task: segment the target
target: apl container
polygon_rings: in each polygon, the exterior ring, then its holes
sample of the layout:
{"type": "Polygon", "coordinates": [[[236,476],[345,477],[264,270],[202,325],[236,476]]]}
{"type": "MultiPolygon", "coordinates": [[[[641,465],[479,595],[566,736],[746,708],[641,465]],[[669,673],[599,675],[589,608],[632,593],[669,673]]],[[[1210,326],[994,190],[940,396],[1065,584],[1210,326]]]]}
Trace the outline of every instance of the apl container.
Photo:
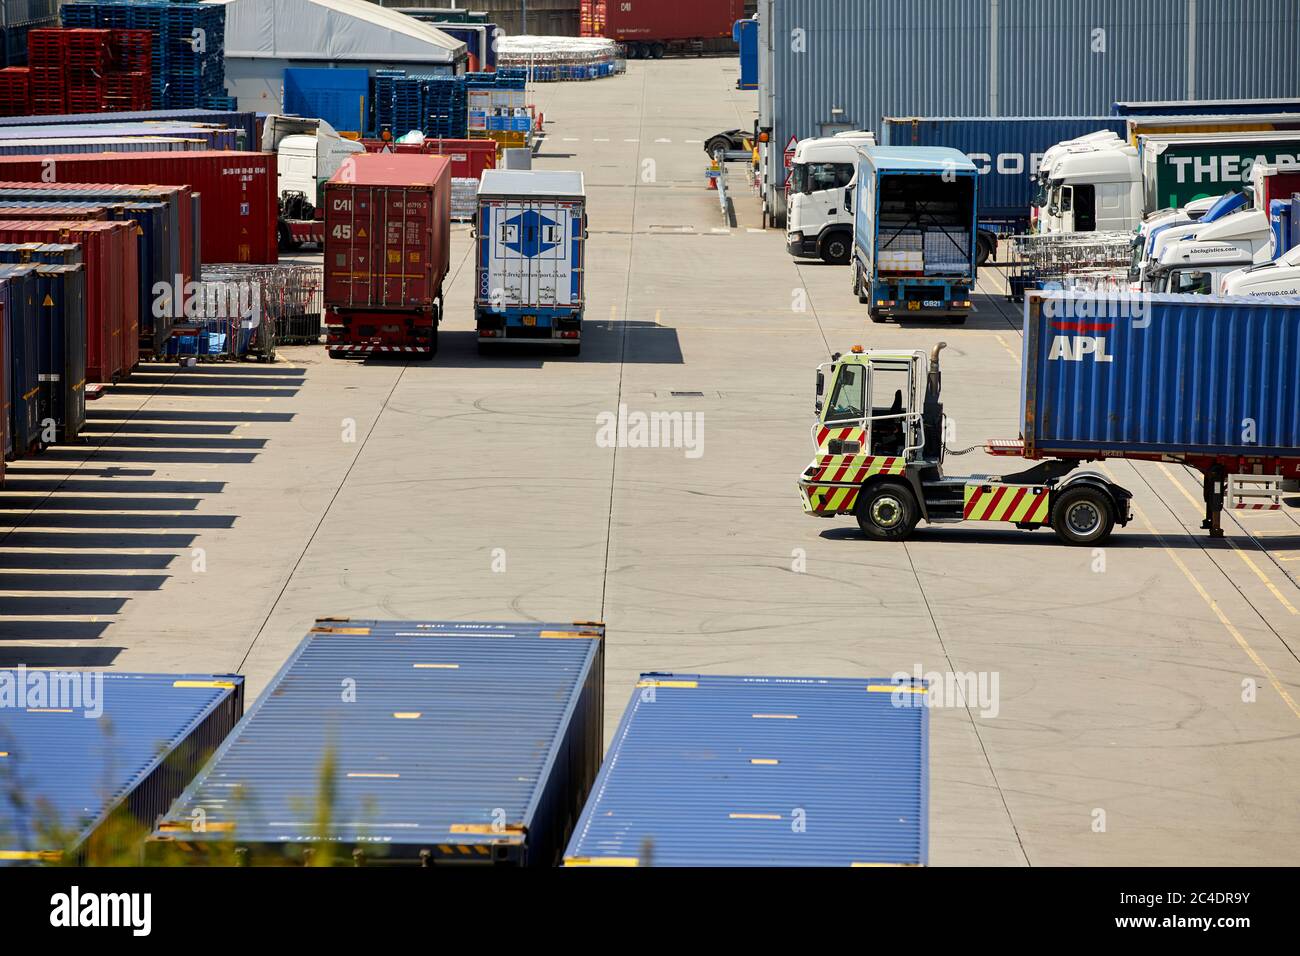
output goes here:
{"type": "Polygon", "coordinates": [[[57,439],[61,441],[71,440],[81,432],[85,422],[85,334],[86,330],[84,270],[81,265],[40,264],[36,267],[38,282],[40,361],[40,382],[45,395],[46,414],[55,422],[57,439]]]}
{"type": "Polygon", "coordinates": [[[924,685],[910,680],[750,677],[648,673],[641,675],[564,856],[565,865],[747,866],[921,865],[928,859],[928,710],[924,685]]]}
{"type": "Polygon", "coordinates": [[[1129,299],[1062,293],[1035,293],[1026,297],[1022,377],[1022,432],[1029,457],[1135,454],[1210,455],[1300,457],[1300,302],[1187,295],[1142,296],[1129,299]]]}
{"type": "Polygon", "coordinates": [[[4,351],[8,359],[9,444],[5,451],[12,458],[20,458],[32,453],[41,446],[41,426],[45,413],[40,377],[40,350],[37,299],[38,282],[35,265],[5,265],[0,267],[0,294],[4,301],[4,351]]]}
{"type": "Polygon", "coordinates": [[[38,181],[51,177],[55,183],[132,183],[186,186],[201,196],[206,219],[221,226],[202,231],[200,244],[203,262],[236,262],[273,263],[277,261],[276,227],[278,207],[276,154],[210,150],[173,153],[105,153],[94,155],[59,155],[51,165],[45,157],[0,157],[0,179],[38,181]]]}
{"type": "Polygon", "coordinates": [[[136,842],[171,803],[243,714],[243,678],[235,675],[166,675],[108,672],[67,673],[39,670],[2,670],[0,680],[15,696],[15,705],[0,708],[0,791],[22,794],[23,801],[0,800],[0,862],[124,862],[136,842]]]}
{"type": "Polygon", "coordinates": [[[111,383],[129,372],[138,362],[138,245],[133,224],[112,221],[98,222],[53,221],[35,222],[7,221],[0,217],[0,241],[8,243],[43,242],[76,243],[82,245],[86,276],[87,326],[87,379],[93,382],[111,383]]]}
{"type": "Polygon", "coordinates": [[[304,639],[228,739],[165,816],[151,839],[150,856],[168,857],[168,849],[192,851],[195,862],[229,853],[254,864],[302,860],[305,850],[330,853],[340,863],[554,865],[596,774],[602,745],[603,626],[592,624],[525,624],[322,620],[304,639]],[[198,808],[205,810],[206,831],[195,832],[191,823],[198,808]]]}

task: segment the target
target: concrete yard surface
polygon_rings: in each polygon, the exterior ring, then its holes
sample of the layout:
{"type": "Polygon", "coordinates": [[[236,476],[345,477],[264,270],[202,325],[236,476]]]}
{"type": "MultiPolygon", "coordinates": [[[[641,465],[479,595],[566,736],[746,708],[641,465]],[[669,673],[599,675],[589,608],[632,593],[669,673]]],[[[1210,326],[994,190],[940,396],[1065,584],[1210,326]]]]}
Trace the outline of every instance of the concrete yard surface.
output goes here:
{"type": "MultiPolygon", "coordinates": [[[[957,449],[1018,434],[1019,308],[1003,299],[996,270],[984,270],[977,312],[965,326],[868,323],[844,268],[790,259],[780,230],[759,230],[758,199],[733,166],[738,227],[725,227],[715,193],[705,188],[703,140],[718,130],[752,125],[755,94],[735,91],[735,59],[631,61],[626,77],[535,88],[548,128],[536,165],[585,172],[589,210],[587,334],[580,359],[525,349],[479,358],[473,331],[473,254],[468,225],[455,225],[446,319],[434,362],[332,361],[321,347],[283,347],[275,364],[149,365],[90,405],[86,441],[12,464],[0,502],[0,662],[246,674],[251,701],[318,616],[484,620],[604,620],[607,624],[607,740],[641,671],[852,677],[964,675],[931,711],[931,863],[943,865],[1264,865],[1300,860],[1300,522],[1292,508],[1227,518],[1228,538],[1213,542],[1199,529],[1200,477],[1175,466],[1110,462],[1112,476],[1135,493],[1136,518],[1103,549],[1066,548],[1049,531],[1023,532],[994,525],[923,526],[903,545],[868,542],[850,519],[816,520],[802,514],[795,481],[810,459],[815,365],[855,344],[917,350],[944,340],[944,398],[957,449]],[[670,447],[605,447],[600,422],[623,413],[680,412],[670,447]]],[[[998,473],[1012,467],[977,451],[946,463],[951,472],[998,473]]]]}

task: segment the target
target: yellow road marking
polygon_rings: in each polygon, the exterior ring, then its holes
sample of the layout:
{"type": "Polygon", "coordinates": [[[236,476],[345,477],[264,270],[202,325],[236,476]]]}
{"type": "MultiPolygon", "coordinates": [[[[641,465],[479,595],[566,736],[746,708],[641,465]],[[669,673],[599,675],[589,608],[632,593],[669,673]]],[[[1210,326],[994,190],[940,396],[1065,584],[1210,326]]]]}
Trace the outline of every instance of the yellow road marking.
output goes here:
{"type": "Polygon", "coordinates": [[[1022,358],[1012,349],[1011,349],[1001,334],[995,334],[995,337],[1004,350],[1012,357],[1016,364],[1020,364],[1022,358]]]}
{"type": "MultiPolygon", "coordinates": [[[[1300,720],[1300,706],[1281,683],[1275,674],[1227,617],[1194,574],[1166,542],[1164,537],[1154,527],[1140,508],[1134,503],[1133,512],[1179,569],[1240,647],[1261,671],[1295,716],[1300,720]]],[[[1113,479],[1114,475],[1104,463],[1101,468],[1113,479]]]]}
{"type": "MultiPolygon", "coordinates": [[[[1278,602],[1292,615],[1300,615],[1299,611],[1293,606],[1265,573],[1244,550],[1239,547],[1232,539],[1228,538],[1227,542],[1231,548],[1268,589],[1278,602]]],[[[1199,509],[1203,506],[1203,502],[1199,501],[1193,497],[1164,463],[1158,463],[1159,468],[1170,482],[1176,487],[1193,506],[1199,509]]]]}

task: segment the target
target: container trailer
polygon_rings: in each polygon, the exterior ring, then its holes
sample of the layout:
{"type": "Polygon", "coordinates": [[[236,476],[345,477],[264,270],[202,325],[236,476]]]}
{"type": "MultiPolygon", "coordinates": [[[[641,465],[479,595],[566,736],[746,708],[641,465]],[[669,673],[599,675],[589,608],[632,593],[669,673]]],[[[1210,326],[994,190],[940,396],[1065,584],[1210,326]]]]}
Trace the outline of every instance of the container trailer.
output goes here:
{"type": "Polygon", "coordinates": [[[86,330],[85,273],[82,265],[42,264],[36,266],[39,283],[37,294],[41,315],[39,331],[41,384],[46,397],[47,414],[55,426],[55,438],[65,443],[77,437],[85,424],[85,338],[86,330]]]}
{"type": "Polygon", "coordinates": [[[1051,527],[1066,544],[1095,546],[1130,519],[1131,494],[1102,473],[1074,470],[1083,462],[1122,458],[1180,463],[1202,472],[1205,509],[1203,528],[1220,538],[1223,505],[1244,506],[1236,491],[1238,475],[1280,487],[1300,474],[1300,301],[1182,295],[1125,296],[1034,292],[1025,296],[1020,438],[986,442],[988,455],[1026,459],[1026,468],[1009,475],[946,476],[939,342],[929,353],[855,348],[817,370],[815,457],[797,482],[806,514],[817,516],[853,515],[869,539],[905,539],[919,522],[997,521],[1023,529],[1051,527]]]}
{"type": "Polygon", "coordinates": [[[1239,115],[1285,113],[1300,113],[1300,100],[1284,98],[1264,98],[1251,100],[1235,99],[1150,101],[1125,101],[1112,103],[1111,115],[1125,117],[1196,115],[1239,115]]]}
{"type": "Polygon", "coordinates": [[[603,743],[604,627],[595,623],[522,624],[422,621],[401,622],[329,618],[318,620],[229,737],[158,824],[146,848],[149,859],[184,864],[239,860],[250,865],[302,862],[426,866],[483,864],[549,866],[557,863],[598,770],[603,743]],[[204,829],[194,827],[194,813],[201,807],[207,815],[204,829]]]}
{"type": "Polygon", "coordinates": [[[374,355],[412,355],[430,360],[437,350],[437,332],[443,316],[443,283],[449,269],[450,223],[450,161],[442,157],[386,154],[357,154],[346,159],[325,188],[325,224],[324,289],[326,344],[331,358],[374,355]]]}
{"type": "Polygon", "coordinates": [[[0,709],[0,783],[23,794],[23,801],[0,800],[0,864],[126,864],[138,862],[139,843],[243,714],[244,684],[240,675],[151,674],[85,671],[76,674],[23,668],[0,671],[0,684],[16,701],[0,709]],[[41,703],[24,704],[36,686],[48,691],[41,703]]]}
{"type": "Polygon", "coordinates": [[[629,59],[663,58],[668,53],[693,54],[735,52],[736,44],[732,37],[734,24],[745,16],[744,0],[580,0],[580,36],[600,36],[624,44],[629,59]]]}
{"type": "Polygon", "coordinates": [[[257,114],[249,112],[197,109],[180,109],[70,114],[46,114],[0,117],[0,128],[27,126],[81,126],[105,124],[116,125],[146,123],[192,123],[221,126],[238,130],[242,138],[236,149],[251,149],[259,140],[257,134],[257,114]]]}
{"type": "Polygon", "coordinates": [[[885,117],[882,121],[881,146],[939,146],[959,149],[979,170],[978,201],[979,235],[978,253],[980,265],[995,254],[1000,235],[1029,232],[1039,170],[1048,151],[1055,145],[1095,134],[1112,133],[1117,143],[1127,134],[1127,120],[1110,117],[885,117]]]}
{"type": "Polygon", "coordinates": [[[43,141],[52,139],[81,137],[90,139],[131,140],[160,138],[203,141],[205,149],[234,150],[245,145],[241,131],[225,127],[196,125],[176,125],[154,122],[142,122],[131,124],[87,124],[83,126],[61,125],[0,126],[0,146],[12,140],[30,140],[43,141]]]}
{"type": "Polygon", "coordinates": [[[928,862],[929,721],[926,683],[908,678],[743,677],[671,673],[642,673],[611,744],[608,755],[564,855],[564,866],[916,866],[928,862]]]}
{"type": "Polygon", "coordinates": [[[64,137],[0,138],[0,155],[12,156],[138,152],[175,152],[207,149],[203,139],[153,136],[146,136],[129,138],[85,137],[68,138],[64,137]]]}
{"type": "Polygon", "coordinates": [[[501,344],[519,342],[558,346],[567,356],[580,354],[585,300],[585,243],[588,231],[583,173],[546,170],[489,170],[484,173],[478,191],[478,211],[474,237],[477,245],[477,289],[475,310],[480,354],[501,344]]]}
{"type": "Polygon", "coordinates": [[[7,431],[9,441],[4,450],[7,457],[24,458],[42,446],[42,423],[46,415],[45,399],[40,380],[40,319],[37,292],[39,284],[35,265],[0,265],[0,297],[3,301],[5,352],[8,359],[8,396],[9,417],[7,431]]]}
{"type": "Polygon", "coordinates": [[[864,147],[859,150],[856,193],[854,204],[853,292],[875,323],[892,316],[946,317],[955,324],[966,322],[976,279],[976,211],[978,174],[974,165],[958,150],[939,147],[864,147]]]}
{"type": "MultiPolygon", "coordinates": [[[[221,225],[198,232],[203,262],[232,262],[269,263],[277,262],[277,203],[276,160],[275,154],[216,150],[169,153],[107,153],[91,155],[59,155],[51,165],[45,157],[0,157],[0,178],[50,184],[114,183],[183,186],[200,195],[202,206],[210,222],[221,225]]],[[[182,234],[182,244],[188,248],[187,235],[182,234]]]]}

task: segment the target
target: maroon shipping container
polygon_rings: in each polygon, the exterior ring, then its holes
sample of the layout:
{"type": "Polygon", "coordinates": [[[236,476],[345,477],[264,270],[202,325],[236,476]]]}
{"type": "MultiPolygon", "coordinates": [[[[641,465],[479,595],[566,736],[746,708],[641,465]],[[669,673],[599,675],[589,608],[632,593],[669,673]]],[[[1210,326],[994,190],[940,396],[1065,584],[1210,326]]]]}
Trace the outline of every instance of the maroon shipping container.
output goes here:
{"type": "Polygon", "coordinates": [[[121,378],[138,363],[138,284],[134,279],[138,274],[138,250],[134,224],[129,221],[38,221],[0,220],[0,243],[76,243],[82,247],[86,280],[86,381],[110,383],[121,378]]]}
{"type": "Polygon", "coordinates": [[[132,185],[92,183],[0,182],[0,200],[60,201],[59,193],[70,193],[68,201],[83,200],[89,202],[100,199],[110,202],[160,202],[169,206],[173,249],[167,258],[171,261],[179,261],[184,282],[196,278],[194,267],[198,258],[194,237],[199,227],[194,223],[190,189],[186,186],[132,185]]]}
{"type": "MultiPolygon", "coordinates": [[[[0,206],[0,217],[7,220],[40,221],[47,221],[54,217],[67,220],[108,221],[108,209],[101,205],[84,205],[76,204],[53,209],[48,207],[32,206],[24,206],[16,207],[0,206]]],[[[4,197],[0,195],[0,201],[7,201],[4,197]]]]}
{"type": "MultiPolygon", "coordinates": [[[[274,153],[211,150],[170,152],[67,154],[51,156],[0,156],[0,179],[43,181],[46,177],[57,183],[108,182],[184,186],[201,195],[202,219],[210,225],[201,235],[201,260],[210,263],[228,262],[273,263],[277,261],[277,161],[274,153]]],[[[181,228],[183,248],[189,248],[187,230],[181,228]]]]}
{"type": "Polygon", "coordinates": [[[331,355],[382,353],[415,353],[431,356],[436,350],[436,334],[442,311],[442,285],[449,269],[451,160],[440,156],[378,153],[348,157],[324,189],[325,209],[324,297],[327,310],[327,343],[331,355]]]}
{"type": "Polygon", "coordinates": [[[387,152],[401,154],[430,154],[444,156],[452,161],[451,178],[466,178],[480,179],[484,170],[497,168],[497,145],[494,140],[448,139],[430,138],[418,144],[391,143],[376,139],[366,139],[361,141],[369,153],[387,152]]]}
{"type": "MultiPolygon", "coordinates": [[[[732,38],[733,24],[745,16],[744,0],[580,0],[580,26],[582,36],[601,36],[624,43],[635,44],[669,43],[694,40],[713,41],[724,40],[734,48],[732,38]]],[[[663,55],[661,50],[654,55],[663,55]]]]}

